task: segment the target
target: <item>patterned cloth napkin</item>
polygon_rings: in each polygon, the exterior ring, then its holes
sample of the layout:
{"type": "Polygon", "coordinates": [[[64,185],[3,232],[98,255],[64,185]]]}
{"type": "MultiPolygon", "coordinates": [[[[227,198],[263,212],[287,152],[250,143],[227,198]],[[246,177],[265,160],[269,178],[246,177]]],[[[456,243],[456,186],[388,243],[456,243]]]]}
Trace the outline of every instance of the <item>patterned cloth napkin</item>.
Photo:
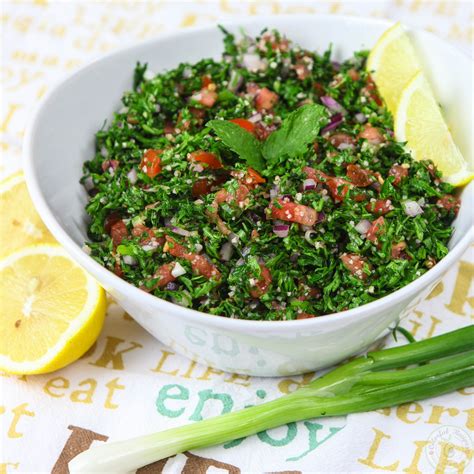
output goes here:
{"type": "MultiPolygon", "coordinates": [[[[191,362],[152,338],[113,302],[109,301],[105,327],[98,341],[79,361],[58,372],[42,376],[0,376],[0,473],[42,472],[67,473],[67,462],[78,453],[93,445],[134,436],[184,424],[268,400],[290,392],[314,378],[315,373],[279,379],[254,378],[227,373],[191,362]]],[[[4,177],[19,169],[22,138],[31,109],[52,84],[85,62],[115,48],[174,29],[260,14],[275,15],[285,13],[326,13],[386,17],[433,31],[472,55],[472,7],[469,2],[403,0],[358,2],[304,1],[239,2],[222,1],[156,2],[60,2],[37,1],[2,3],[2,101],[0,119],[0,176],[4,177]]],[[[140,469],[144,473],[184,473],[295,472],[404,472],[410,474],[456,472],[472,472],[473,445],[470,431],[474,430],[473,388],[467,388],[447,395],[394,408],[336,418],[293,423],[221,446],[179,455],[140,469]]],[[[470,324],[474,306],[471,286],[474,267],[472,246],[429,295],[406,315],[402,323],[418,340],[470,324]]],[[[389,336],[386,345],[396,344],[389,336]]]]}

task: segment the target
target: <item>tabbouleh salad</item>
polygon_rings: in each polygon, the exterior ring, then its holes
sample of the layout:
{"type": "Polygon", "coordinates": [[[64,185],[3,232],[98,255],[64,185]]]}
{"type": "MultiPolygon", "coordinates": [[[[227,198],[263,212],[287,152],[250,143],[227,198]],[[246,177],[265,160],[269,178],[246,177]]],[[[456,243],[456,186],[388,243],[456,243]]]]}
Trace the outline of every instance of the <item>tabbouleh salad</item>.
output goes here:
{"type": "Polygon", "coordinates": [[[97,132],[97,154],[85,164],[83,182],[91,197],[86,209],[90,217],[88,250],[94,259],[128,282],[163,299],[210,314],[253,320],[286,320],[311,318],[363,305],[399,289],[423,274],[447,254],[452,222],[460,206],[451,186],[443,181],[431,162],[416,162],[393,136],[393,121],[365,68],[366,50],[341,63],[331,60],[331,48],[322,54],[301,49],[276,31],[264,30],[255,40],[245,35],[238,41],[224,29],[224,52],[221,60],[206,59],[159,74],[150,73],[146,64],[136,64],[132,91],[123,94],[123,108],[117,112],[111,124],[97,132]]]}

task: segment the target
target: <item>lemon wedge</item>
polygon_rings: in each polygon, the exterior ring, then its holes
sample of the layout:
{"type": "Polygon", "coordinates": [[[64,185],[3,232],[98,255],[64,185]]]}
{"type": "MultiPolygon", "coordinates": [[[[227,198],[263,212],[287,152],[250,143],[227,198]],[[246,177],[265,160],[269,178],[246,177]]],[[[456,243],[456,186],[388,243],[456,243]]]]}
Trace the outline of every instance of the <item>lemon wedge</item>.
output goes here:
{"type": "Polygon", "coordinates": [[[10,177],[0,183],[0,259],[17,249],[29,244],[42,243],[53,243],[55,240],[41,220],[34,207],[29,195],[24,178],[23,173],[18,173],[10,177]]]}
{"type": "Polygon", "coordinates": [[[400,23],[397,23],[384,32],[370,52],[367,62],[367,69],[370,73],[381,95],[385,101],[389,111],[394,114],[401,94],[406,85],[417,72],[422,69],[417,57],[415,51],[405,30],[400,23]]]}
{"type": "Polygon", "coordinates": [[[395,135],[398,141],[407,142],[407,147],[415,160],[431,160],[443,174],[443,180],[457,186],[463,186],[473,179],[474,175],[455,143],[428,82],[421,71],[416,74],[403,91],[396,109],[394,123],[395,135]]]}
{"type": "Polygon", "coordinates": [[[51,372],[63,367],[77,359],[85,353],[95,341],[103,325],[106,307],[105,291],[79,266],[73,261],[59,245],[40,244],[22,248],[0,260],[0,350],[0,370],[10,373],[21,374],[35,374],[51,372]]]}

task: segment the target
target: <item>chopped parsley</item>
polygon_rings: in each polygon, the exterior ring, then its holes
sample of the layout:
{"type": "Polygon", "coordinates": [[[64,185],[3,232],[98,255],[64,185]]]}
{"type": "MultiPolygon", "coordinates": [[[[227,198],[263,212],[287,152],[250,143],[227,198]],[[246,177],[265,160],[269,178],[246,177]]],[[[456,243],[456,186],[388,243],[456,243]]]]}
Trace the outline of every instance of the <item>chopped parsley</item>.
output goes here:
{"type": "Polygon", "coordinates": [[[332,61],[330,49],[322,54],[301,49],[275,31],[264,31],[255,40],[246,36],[238,41],[223,29],[225,49],[221,61],[206,59],[155,75],[143,64],[137,64],[133,78],[133,90],[124,93],[122,106],[111,123],[96,134],[96,155],[84,165],[83,183],[91,196],[86,208],[90,217],[88,246],[93,258],[128,282],[163,299],[212,314],[244,319],[287,320],[315,317],[360,306],[397,290],[420,276],[446,255],[454,218],[459,206],[451,185],[440,181],[440,174],[430,162],[416,162],[393,136],[393,122],[365,68],[367,52],[359,52],[341,64],[332,61]]]}

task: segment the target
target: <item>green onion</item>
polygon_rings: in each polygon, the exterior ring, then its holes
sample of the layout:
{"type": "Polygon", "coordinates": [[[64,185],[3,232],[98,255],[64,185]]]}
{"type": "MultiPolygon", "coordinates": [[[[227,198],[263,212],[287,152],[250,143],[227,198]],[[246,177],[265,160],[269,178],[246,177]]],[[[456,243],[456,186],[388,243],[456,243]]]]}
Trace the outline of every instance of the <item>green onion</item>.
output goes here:
{"type": "Polygon", "coordinates": [[[115,442],[92,448],[80,454],[69,463],[70,473],[89,472],[127,472],[178,453],[223,443],[244,437],[288,423],[312,418],[344,415],[383,408],[439,395],[474,384],[474,324],[440,336],[402,346],[369,353],[337,368],[291,394],[266,403],[180,427],[124,441],[115,442]]]}

